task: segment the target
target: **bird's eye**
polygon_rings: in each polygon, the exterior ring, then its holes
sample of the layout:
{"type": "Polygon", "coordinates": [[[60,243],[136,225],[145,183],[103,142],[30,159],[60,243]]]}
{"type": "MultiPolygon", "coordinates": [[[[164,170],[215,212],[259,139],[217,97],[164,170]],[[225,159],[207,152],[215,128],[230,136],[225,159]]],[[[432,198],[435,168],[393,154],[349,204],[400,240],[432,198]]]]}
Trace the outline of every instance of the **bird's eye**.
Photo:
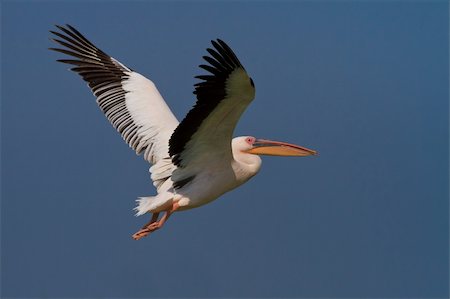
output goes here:
{"type": "Polygon", "coordinates": [[[253,145],[253,144],[255,140],[255,139],[251,137],[247,137],[246,140],[247,143],[251,145],[253,145]]]}

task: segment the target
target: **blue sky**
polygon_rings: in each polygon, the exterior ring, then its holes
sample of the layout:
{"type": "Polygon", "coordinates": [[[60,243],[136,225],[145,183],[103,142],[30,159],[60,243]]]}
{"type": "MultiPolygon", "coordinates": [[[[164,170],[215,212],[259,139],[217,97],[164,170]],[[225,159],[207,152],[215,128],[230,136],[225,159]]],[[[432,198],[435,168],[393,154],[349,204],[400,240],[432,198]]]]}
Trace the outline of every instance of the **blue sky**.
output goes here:
{"type": "Polygon", "coordinates": [[[449,112],[448,3],[444,1],[384,1],[194,2],[106,1],[90,2],[2,1],[1,34],[2,57],[1,132],[2,159],[1,244],[2,297],[162,297],[295,297],[448,298],[449,234],[448,218],[449,112]],[[319,157],[297,158],[264,157],[261,172],[251,181],[207,206],[174,215],[162,230],[136,243],[130,236],[149,219],[133,216],[134,199],[155,193],[149,180],[147,163],[132,152],[101,114],[89,90],[81,79],[55,60],[64,56],[47,50],[52,44],[48,30],[66,22],[76,27],[105,52],[153,80],[179,120],[194,104],[193,85],[210,39],[221,38],[231,45],[256,84],[256,98],[239,123],[236,133],[296,143],[320,151],[319,157]]]}

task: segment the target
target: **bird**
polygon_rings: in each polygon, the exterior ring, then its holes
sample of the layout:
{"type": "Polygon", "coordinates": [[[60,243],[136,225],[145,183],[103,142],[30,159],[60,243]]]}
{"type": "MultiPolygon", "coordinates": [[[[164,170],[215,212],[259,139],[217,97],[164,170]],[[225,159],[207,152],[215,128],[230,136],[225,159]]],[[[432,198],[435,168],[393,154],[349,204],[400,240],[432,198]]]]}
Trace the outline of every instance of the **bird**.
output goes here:
{"type": "Polygon", "coordinates": [[[301,157],[317,155],[317,151],[293,144],[248,136],[232,137],[237,123],[242,114],[255,97],[255,84],[231,48],[221,39],[211,40],[212,47],[206,49],[209,55],[202,56],[206,63],[198,66],[207,73],[194,77],[199,80],[194,86],[195,104],[180,123],[173,114],[153,82],[102,51],[70,24],[54,26],[58,29],[50,30],[53,40],[58,46],[49,49],[69,56],[70,59],[57,59],[57,61],[71,66],[70,70],[80,75],[90,88],[100,109],[129,146],[152,165],[149,169],[150,177],[158,193],[153,196],[138,197],[135,209],[136,216],[151,214],[150,221],[132,235],[133,239],[138,240],[160,229],[174,212],[184,211],[202,206],[211,202],[227,192],[243,184],[258,173],[262,164],[260,155],[301,157]]]}

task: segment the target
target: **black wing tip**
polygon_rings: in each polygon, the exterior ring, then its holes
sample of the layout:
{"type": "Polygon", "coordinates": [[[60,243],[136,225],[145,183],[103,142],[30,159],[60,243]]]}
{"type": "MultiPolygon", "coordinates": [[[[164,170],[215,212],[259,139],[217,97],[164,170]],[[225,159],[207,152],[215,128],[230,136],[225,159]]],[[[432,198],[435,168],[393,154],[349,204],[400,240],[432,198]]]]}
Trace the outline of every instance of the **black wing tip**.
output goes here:
{"type": "Polygon", "coordinates": [[[62,48],[57,48],[51,47],[47,49],[49,50],[61,53],[68,55],[71,55],[66,53],[68,52],[67,50],[62,48]]]}
{"type": "Polygon", "coordinates": [[[216,40],[212,40],[210,41],[213,47],[214,48],[207,48],[206,51],[210,54],[202,56],[203,60],[204,60],[208,63],[199,65],[199,67],[216,76],[225,71],[230,72],[237,68],[242,66],[236,56],[230,48],[221,39],[217,38],[216,40]]]}
{"type": "Polygon", "coordinates": [[[207,47],[206,51],[210,54],[201,57],[208,63],[197,66],[210,74],[206,75],[195,76],[196,79],[200,79],[202,81],[194,85],[195,89],[193,93],[197,95],[197,96],[202,93],[200,89],[203,89],[205,84],[211,85],[212,84],[216,84],[222,81],[216,88],[225,88],[222,86],[228,77],[235,69],[240,68],[244,69],[244,68],[231,48],[221,39],[217,38],[216,40],[211,40],[212,48],[207,47]]]}
{"type": "MultiPolygon", "coordinates": [[[[63,25],[55,24],[54,26],[61,31],[65,33],[67,33],[67,31],[73,31],[69,29],[71,28],[69,27],[67,27],[67,28],[63,25]]],[[[51,33],[56,34],[56,33],[57,32],[53,31],[50,30],[51,33]]]]}
{"type": "Polygon", "coordinates": [[[73,26],[69,24],[62,25],[56,24],[53,25],[63,33],[57,31],[49,30],[52,34],[59,36],[64,33],[65,35],[66,33],[66,37],[72,37],[76,39],[81,39],[87,42],[92,46],[90,42],[73,26]]]}
{"type": "MultiPolygon", "coordinates": [[[[71,34],[75,34],[77,32],[72,30],[74,28],[67,24],[66,23],[67,28],[62,25],[56,24],[54,24],[55,27],[61,31],[50,30],[48,31],[52,34],[56,36],[64,39],[68,37],[70,37],[71,34]]],[[[50,36],[50,40],[59,44],[60,44],[59,40],[55,38],[51,37],[50,36]]]]}
{"type": "Polygon", "coordinates": [[[227,46],[225,47],[232,49],[228,46],[229,45],[222,40],[223,39],[217,38],[215,40],[211,40],[211,43],[217,50],[218,46],[225,49],[224,45],[225,46],[227,46]]]}
{"type": "Polygon", "coordinates": [[[218,39],[217,41],[215,40],[211,40],[211,43],[214,49],[208,48],[207,51],[208,49],[217,53],[222,56],[223,56],[223,53],[221,53],[222,48],[223,49],[218,42],[218,39]]]}
{"type": "Polygon", "coordinates": [[[55,28],[56,26],[57,28],[62,30],[63,29],[75,29],[74,27],[67,23],[63,25],[58,24],[54,24],[55,28]]]}
{"type": "Polygon", "coordinates": [[[54,24],[54,26],[59,29],[65,28],[63,26],[58,24],[54,24]]]}
{"type": "Polygon", "coordinates": [[[222,39],[218,38],[211,40],[211,43],[214,45],[218,45],[216,44],[222,45],[226,45],[228,46],[222,39]]]}
{"type": "Polygon", "coordinates": [[[216,40],[218,44],[222,45],[220,46],[225,46],[229,48],[228,44],[223,41],[222,39],[218,38],[216,40]]]}
{"type": "Polygon", "coordinates": [[[216,38],[217,42],[213,44],[215,48],[220,54],[222,56],[227,56],[227,58],[231,60],[233,64],[237,67],[244,68],[234,52],[230,46],[220,38],[216,38]]]}

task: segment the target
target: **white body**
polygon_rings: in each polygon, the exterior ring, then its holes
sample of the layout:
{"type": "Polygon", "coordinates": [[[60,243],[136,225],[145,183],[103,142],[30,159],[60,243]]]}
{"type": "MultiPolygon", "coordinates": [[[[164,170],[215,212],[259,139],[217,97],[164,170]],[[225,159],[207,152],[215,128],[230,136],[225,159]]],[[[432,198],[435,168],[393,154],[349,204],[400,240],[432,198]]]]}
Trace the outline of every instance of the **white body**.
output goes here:
{"type": "Polygon", "coordinates": [[[232,143],[233,153],[233,158],[231,161],[225,160],[220,160],[199,172],[193,180],[180,189],[175,191],[172,187],[173,183],[170,179],[163,185],[158,195],[153,197],[143,197],[138,200],[139,205],[135,208],[138,216],[149,212],[153,213],[162,211],[167,209],[174,201],[179,203],[180,207],[177,211],[181,211],[202,206],[209,203],[229,191],[236,188],[257,174],[261,166],[261,159],[256,155],[247,154],[243,152],[251,147],[245,141],[248,136],[234,138],[232,143]]]}

